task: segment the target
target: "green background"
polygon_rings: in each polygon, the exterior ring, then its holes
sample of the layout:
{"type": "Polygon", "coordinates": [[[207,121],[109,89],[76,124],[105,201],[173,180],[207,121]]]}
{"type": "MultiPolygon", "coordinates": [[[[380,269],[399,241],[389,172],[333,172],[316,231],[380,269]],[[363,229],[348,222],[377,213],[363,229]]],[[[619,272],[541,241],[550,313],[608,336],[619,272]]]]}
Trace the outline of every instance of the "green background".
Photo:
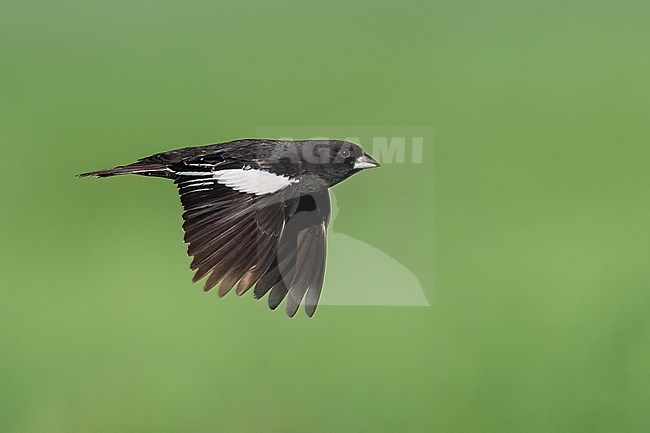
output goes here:
{"type": "Polygon", "coordinates": [[[0,432],[18,432],[647,432],[650,428],[650,285],[649,6],[648,1],[320,2],[264,1],[3,1],[0,5],[0,224],[0,432]],[[336,229],[389,253],[417,275],[433,306],[420,308],[323,307],[311,321],[302,314],[291,320],[247,296],[220,299],[192,284],[180,226],[180,208],[174,186],[161,180],[128,177],[106,180],[74,179],[76,173],[127,162],[162,150],[254,136],[262,125],[291,126],[418,125],[434,127],[437,141],[426,146],[423,164],[386,164],[382,169],[358,175],[336,188],[340,210],[336,229]]]}

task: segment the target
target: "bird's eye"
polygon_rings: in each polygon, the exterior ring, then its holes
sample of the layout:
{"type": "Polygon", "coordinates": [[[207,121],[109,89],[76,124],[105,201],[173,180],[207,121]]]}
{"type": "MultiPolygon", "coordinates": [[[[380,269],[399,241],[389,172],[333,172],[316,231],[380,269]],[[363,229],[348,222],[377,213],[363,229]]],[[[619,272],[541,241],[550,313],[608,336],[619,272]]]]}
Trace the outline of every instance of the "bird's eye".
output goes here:
{"type": "Polygon", "coordinates": [[[350,155],[350,151],[347,149],[343,149],[338,153],[344,158],[348,158],[350,155]]]}

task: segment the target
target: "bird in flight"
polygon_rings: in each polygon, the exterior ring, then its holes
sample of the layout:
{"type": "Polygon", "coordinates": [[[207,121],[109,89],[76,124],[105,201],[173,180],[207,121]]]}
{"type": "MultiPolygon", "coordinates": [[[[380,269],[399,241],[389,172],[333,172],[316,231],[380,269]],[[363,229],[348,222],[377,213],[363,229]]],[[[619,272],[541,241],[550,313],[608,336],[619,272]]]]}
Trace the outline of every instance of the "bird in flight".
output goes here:
{"type": "Polygon", "coordinates": [[[330,201],[328,189],[363,169],[379,167],[378,163],[359,146],[351,142],[336,140],[285,140],[243,139],[213,145],[190,147],[159,153],[123,166],[80,174],[79,177],[108,177],[116,175],[133,174],[171,179],[178,187],[183,208],[183,227],[189,255],[193,258],[190,266],[195,272],[193,282],[207,277],[204,288],[205,292],[218,285],[218,294],[221,298],[234,288],[237,295],[242,295],[254,286],[254,298],[259,299],[268,294],[269,307],[275,310],[286,297],[285,308],[287,316],[293,317],[302,302],[308,317],[314,316],[323,285],[326,257],[326,236],[330,215],[330,201]]]}

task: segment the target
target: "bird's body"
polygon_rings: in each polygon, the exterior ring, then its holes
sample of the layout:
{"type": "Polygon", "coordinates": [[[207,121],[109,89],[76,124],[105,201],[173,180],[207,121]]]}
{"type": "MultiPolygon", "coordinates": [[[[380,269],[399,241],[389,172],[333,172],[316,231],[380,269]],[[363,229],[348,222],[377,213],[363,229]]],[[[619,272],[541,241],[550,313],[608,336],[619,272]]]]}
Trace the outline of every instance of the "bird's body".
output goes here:
{"type": "Polygon", "coordinates": [[[189,244],[188,254],[193,257],[191,268],[195,270],[194,282],[207,276],[205,291],[219,285],[218,294],[223,296],[236,286],[236,294],[241,295],[255,285],[254,294],[258,299],[269,293],[269,305],[273,310],[286,298],[286,313],[293,317],[303,299],[308,317],[314,314],[322,288],[325,269],[326,235],[330,212],[328,189],[358,171],[379,165],[358,146],[345,141],[325,140],[298,141],[249,139],[198,147],[190,147],[161,153],[143,158],[132,164],[79,175],[103,177],[125,174],[135,174],[173,179],[179,190],[184,210],[185,241],[189,244]]]}

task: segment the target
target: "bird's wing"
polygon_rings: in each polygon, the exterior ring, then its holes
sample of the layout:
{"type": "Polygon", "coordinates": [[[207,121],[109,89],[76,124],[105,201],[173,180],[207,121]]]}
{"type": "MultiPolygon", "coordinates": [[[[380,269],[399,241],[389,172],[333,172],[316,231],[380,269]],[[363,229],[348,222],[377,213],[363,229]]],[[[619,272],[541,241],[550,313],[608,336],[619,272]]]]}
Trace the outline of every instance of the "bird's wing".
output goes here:
{"type": "Polygon", "coordinates": [[[185,241],[189,244],[188,254],[194,257],[190,267],[196,271],[193,280],[197,281],[207,276],[205,291],[219,285],[218,296],[223,296],[236,286],[235,292],[240,296],[255,285],[255,297],[260,298],[270,291],[269,304],[273,310],[286,298],[286,313],[293,317],[304,298],[306,312],[310,317],[314,314],[322,289],[325,269],[326,233],[330,211],[329,195],[327,190],[301,195],[292,179],[246,166],[237,168],[231,165],[224,165],[219,169],[194,165],[173,168],[184,209],[185,241]]]}
{"type": "Polygon", "coordinates": [[[184,220],[185,240],[189,245],[188,254],[194,257],[190,267],[195,270],[194,282],[208,276],[205,285],[206,291],[219,284],[218,292],[221,297],[227,293],[237,284],[236,293],[240,296],[257,282],[273,262],[277,253],[277,246],[285,224],[285,208],[298,201],[284,188],[266,194],[254,194],[253,189],[265,187],[236,177],[223,178],[217,173],[197,171],[179,175],[176,179],[184,209],[183,216],[184,220]]]}
{"type": "Polygon", "coordinates": [[[300,196],[295,206],[287,208],[288,214],[278,246],[277,254],[268,270],[255,286],[254,293],[258,299],[269,293],[268,301],[270,308],[275,309],[286,298],[286,313],[290,316],[294,316],[304,299],[306,314],[311,317],[315,312],[323,286],[326,257],[326,235],[330,212],[329,194],[326,189],[318,192],[300,196]]]}

